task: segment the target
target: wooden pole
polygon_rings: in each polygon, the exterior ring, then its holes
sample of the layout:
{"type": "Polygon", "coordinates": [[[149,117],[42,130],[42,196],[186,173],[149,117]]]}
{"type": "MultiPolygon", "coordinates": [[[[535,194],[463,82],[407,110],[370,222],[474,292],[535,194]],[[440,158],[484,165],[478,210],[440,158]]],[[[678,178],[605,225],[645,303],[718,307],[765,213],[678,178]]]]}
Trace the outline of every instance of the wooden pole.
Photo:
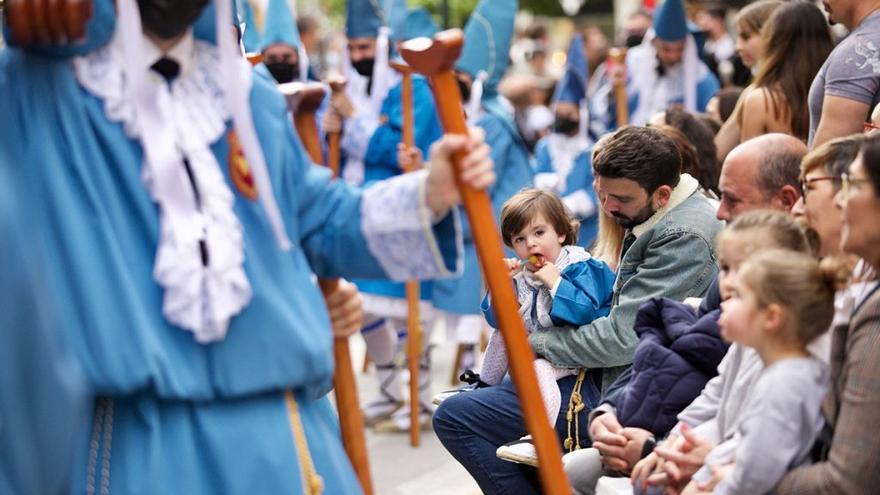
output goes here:
{"type": "MultiPolygon", "coordinates": [[[[334,379],[334,387],[342,437],[344,447],[357,475],[365,495],[372,495],[373,489],[365,440],[363,419],[359,403],[349,347],[348,338],[334,338],[334,357],[336,364],[334,379]]],[[[305,83],[296,82],[279,85],[279,89],[285,96],[291,109],[295,126],[304,146],[315,164],[323,163],[319,133],[315,117],[315,113],[325,95],[324,89],[320,83],[305,83]]],[[[318,283],[323,293],[328,294],[334,292],[339,280],[320,278],[318,283]]]]}
{"type": "MultiPolygon", "coordinates": [[[[627,125],[629,121],[629,115],[628,100],[625,81],[615,81],[613,85],[613,92],[615,100],[616,112],[616,120],[618,128],[627,125]]],[[[627,48],[612,47],[609,51],[609,59],[617,66],[626,67],[626,61],[627,48]]]]}
{"type": "MultiPolygon", "coordinates": [[[[341,160],[341,130],[328,133],[328,160],[327,165],[331,170],[334,177],[338,177],[340,172],[341,160]]],[[[333,94],[341,93],[344,90],[346,82],[344,78],[332,78],[328,83],[333,94]]]]}
{"type": "MultiPolygon", "coordinates": [[[[421,430],[420,413],[421,405],[419,396],[421,351],[423,338],[419,308],[420,294],[420,286],[418,281],[406,281],[406,295],[408,311],[407,320],[407,353],[409,373],[410,405],[410,440],[411,446],[416,447],[420,445],[420,434],[421,430]]],[[[402,133],[403,143],[407,150],[414,148],[414,125],[412,83],[412,70],[405,64],[393,62],[390,65],[402,75],[402,133]]],[[[418,168],[416,164],[412,164],[403,172],[411,172],[418,168]]]]}
{"type": "MultiPolygon", "coordinates": [[[[559,495],[571,493],[567,478],[562,468],[561,451],[556,433],[550,425],[543,404],[533,366],[534,356],[526,338],[527,333],[517,310],[518,305],[503,259],[504,255],[489,196],[485,191],[478,191],[463,184],[460,179],[460,166],[464,153],[454,154],[452,161],[458,185],[472,230],[479,259],[493,299],[493,306],[509,358],[511,376],[516,387],[527,430],[532,436],[539,459],[539,473],[544,494],[559,495]]],[[[458,85],[452,69],[461,52],[464,39],[460,28],[438,33],[434,39],[418,38],[403,43],[399,52],[414,70],[429,77],[442,124],[447,133],[467,134],[468,130],[465,122],[458,85]]]]}

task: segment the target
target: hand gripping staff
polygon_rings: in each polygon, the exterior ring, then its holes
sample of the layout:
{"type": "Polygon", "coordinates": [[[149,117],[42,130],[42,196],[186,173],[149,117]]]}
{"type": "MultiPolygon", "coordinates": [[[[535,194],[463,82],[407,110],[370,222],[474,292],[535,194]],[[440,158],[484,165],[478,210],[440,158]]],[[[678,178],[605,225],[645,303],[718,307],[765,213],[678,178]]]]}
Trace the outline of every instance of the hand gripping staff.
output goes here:
{"type": "MultiPolygon", "coordinates": [[[[407,353],[410,387],[410,442],[413,447],[419,446],[421,429],[420,412],[421,405],[419,396],[421,351],[423,337],[419,310],[420,288],[418,281],[407,281],[406,286],[406,295],[408,311],[407,320],[407,353]]],[[[402,131],[403,143],[407,150],[414,148],[414,126],[412,84],[412,69],[406,64],[391,62],[390,65],[402,75],[402,131]]],[[[417,169],[417,164],[412,163],[403,172],[411,172],[417,169]]]]}
{"type": "MultiPolygon", "coordinates": [[[[493,298],[493,305],[509,358],[512,378],[517,390],[527,430],[531,434],[538,454],[540,478],[544,494],[557,495],[572,493],[562,468],[561,450],[555,433],[549,424],[533,369],[534,356],[527,341],[525,328],[517,310],[517,304],[503,259],[503,250],[487,192],[475,190],[461,183],[458,172],[464,152],[452,156],[459,188],[471,227],[481,266],[493,298]]],[[[463,43],[463,33],[459,28],[438,33],[434,38],[416,38],[402,44],[400,53],[413,70],[429,77],[442,124],[446,132],[457,134],[468,133],[463,113],[460,92],[452,69],[455,62],[460,55],[463,43]]]]}
{"type": "MultiPolygon", "coordinates": [[[[613,93],[615,101],[616,111],[616,120],[618,128],[628,125],[629,117],[628,97],[626,91],[626,85],[625,81],[614,81],[613,86],[613,93]]],[[[609,60],[614,64],[626,68],[626,60],[627,48],[622,48],[612,47],[609,51],[609,60]]]]}
{"type": "MultiPolygon", "coordinates": [[[[334,356],[336,367],[334,378],[334,387],[344,448],[355,470],[365,495],[373,495],[373,489],[365,440],[363,418],[360,408],[352,365],[348,338],[334,338],[334,356]]],[[[324,87],[319,83],[308,83],[294,82],[280,85],[279,90],[284,94],[292,114],[297,132],[314,164],[323,164],[320,140],[315,114],[325,95],[324,87]]],[[[320,278],[318,283],[325,294],[332,293],[338,283],[337,279],[320,278]]]]}

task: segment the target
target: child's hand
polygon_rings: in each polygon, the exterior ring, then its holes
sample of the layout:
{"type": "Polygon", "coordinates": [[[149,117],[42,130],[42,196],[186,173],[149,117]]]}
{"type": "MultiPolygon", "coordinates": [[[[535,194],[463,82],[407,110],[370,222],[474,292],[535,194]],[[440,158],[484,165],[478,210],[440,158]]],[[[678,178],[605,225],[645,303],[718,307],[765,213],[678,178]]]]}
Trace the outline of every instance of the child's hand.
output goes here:
{"type": "Polygon", "coordinates": [[[520,260],[516,258],[505,258],[504,261],[508,271],[508,275],[512,278],[514,276],[520,271],[522,264],[520,260]]]}
{"type": "Polygon", "coordinates": [[[397,154],[398,164],[401,169],[406,172],[416,170],[422,168],[423,162],[423,157],[420,149],[416,147],[407,147],[402,143],[398,143],[397,148],[397,154]]]}
{"type": "Polygon", "coordinates": [[[535,277],[539,279],[543,284],[549,288],[552,288],[560,276],[560,272],[553,262],[545,261],[542,267],[534,272],[535,277]]]}

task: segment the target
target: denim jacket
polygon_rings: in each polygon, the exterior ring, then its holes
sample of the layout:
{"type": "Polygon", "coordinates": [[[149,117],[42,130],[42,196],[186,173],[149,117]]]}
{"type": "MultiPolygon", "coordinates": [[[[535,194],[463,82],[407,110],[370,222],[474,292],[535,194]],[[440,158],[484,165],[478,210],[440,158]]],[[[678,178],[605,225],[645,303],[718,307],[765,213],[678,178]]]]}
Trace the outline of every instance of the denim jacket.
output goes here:
{"type": "Polygon", "coordinates": [[[638,308],[651,298],[665,297],[680,301],[688,297],[699,297],[706,293],[718,272],[714,251],[714,241],[722,225],[715,217],[715,209],[699,191],[697,181],[687,174],[682,174],[680,182],[674,189],[667,206],[657,211],[652,217],[627,232],[626,236],[635,238],[623,254],[618,267],[610,314],[574,330],[557,328],[531,334],[529,340],[534,352],[559,367],[584,368],[603,368],[603,390],[632,362],[638,339],[633,327],[638,308]]]}

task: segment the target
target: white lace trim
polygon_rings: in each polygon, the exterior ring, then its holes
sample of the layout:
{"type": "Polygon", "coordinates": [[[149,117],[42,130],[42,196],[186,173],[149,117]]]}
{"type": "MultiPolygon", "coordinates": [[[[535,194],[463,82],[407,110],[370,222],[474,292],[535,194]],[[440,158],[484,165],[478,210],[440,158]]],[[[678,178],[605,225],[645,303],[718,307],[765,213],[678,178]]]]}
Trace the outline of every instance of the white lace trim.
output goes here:
{"type": "MultiPolygon", "coordinates": [[[[174,229],[164,210],[160,214],[160,238],[154,265],[154,279],[164,290],[163,313],[170,322],[194,333],[196,340],[204,344],[225,338],[230,319],[245,308],[251,299],[251,289],[244,267],[244,244],[242,227],[233,209],[234,195],[228,186],[210,146],[224,135],[229,114],[219,78],[220,54],[214,46],[197,40],[194,46],[195,62],[191,70],[183,71],[165,93],[165,108],[172,117],[173,135],[181,156],[181,169],[184,180],[183,156],[187,157],[200,198],[200,208],[195,222],[186,229],[174,229]],[[207,244],[208,266],[203,266],[200,247],[201,239],[207,244]]],[[[73,60],[76,77],[85,89],[103,101],[105,114],[110,121],[123,123],[126,135],[137,140],[141,134],[132,101],[128,98],[120,43],[117,35],[109,45],[73,60]]],[[[158,200],[159,194],[149,166],[144,163],[141,178],[154,200],[158,200]]]]}

